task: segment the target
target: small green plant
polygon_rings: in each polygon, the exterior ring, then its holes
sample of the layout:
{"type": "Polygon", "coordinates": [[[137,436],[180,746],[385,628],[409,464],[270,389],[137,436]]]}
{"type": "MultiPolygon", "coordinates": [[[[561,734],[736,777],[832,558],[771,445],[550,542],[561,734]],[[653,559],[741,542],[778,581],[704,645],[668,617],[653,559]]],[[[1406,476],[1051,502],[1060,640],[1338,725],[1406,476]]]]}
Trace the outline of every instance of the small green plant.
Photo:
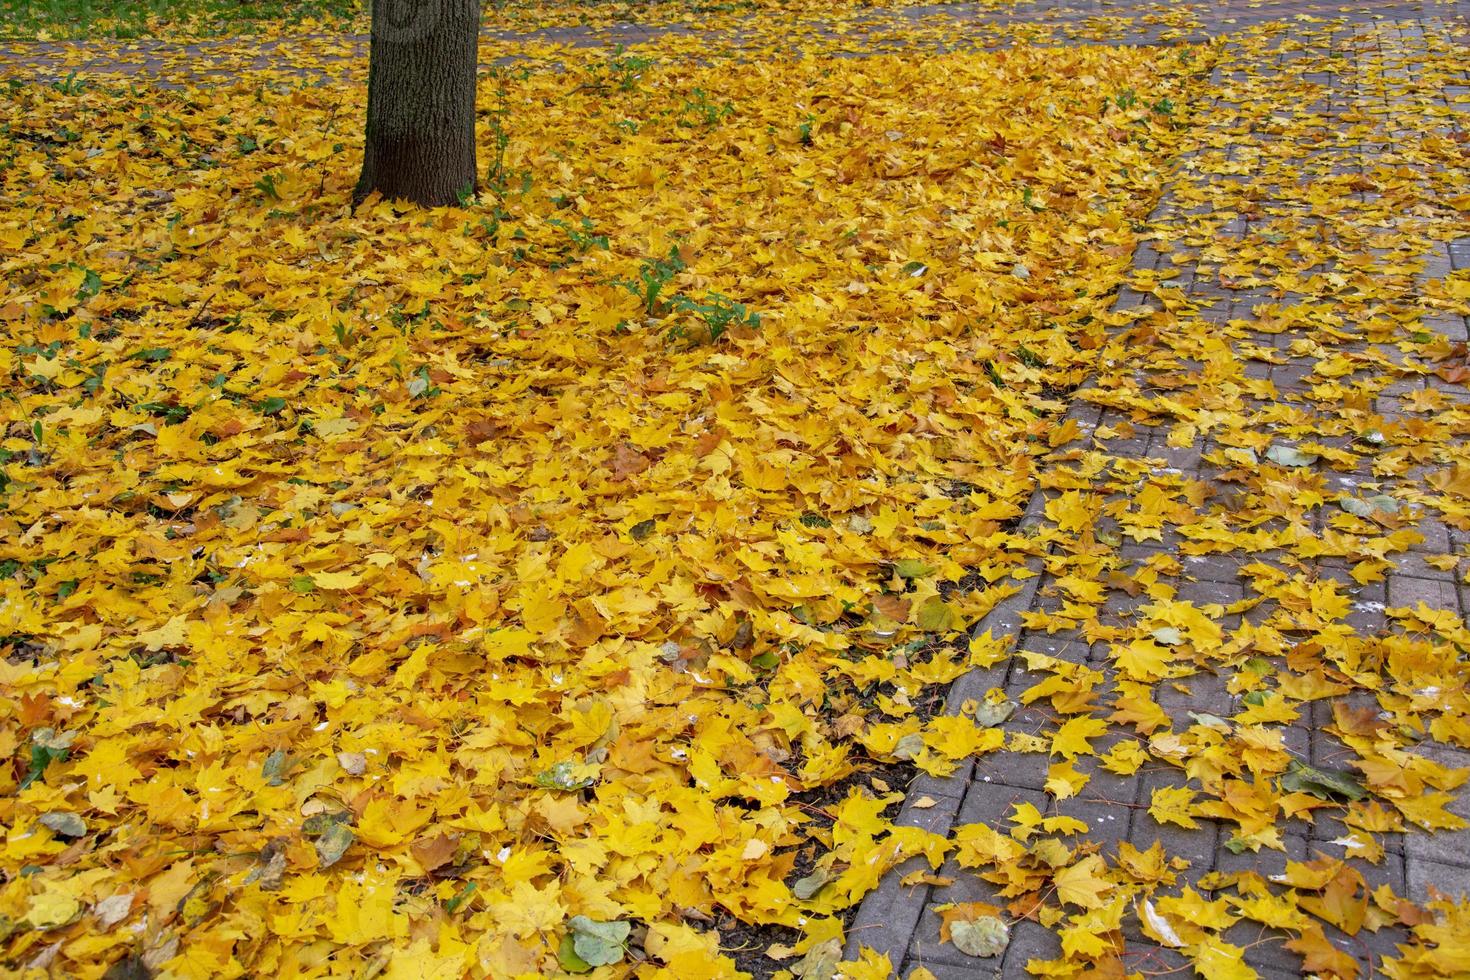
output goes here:
{"type": "MultiPolygon", "coordinates": [[[[716,292],[707,292],[703,301],[699,302],[677,294],[669,301],[672,308],[694,314],[702,321],[706,329],[706,336],[701,338],[711,343],[718,341],[732,326],[748,326],[757,329],[760,325],[760,317],[758,313],[749,310],[745,305],[716,292]]],[[[677,324],[669,330],[669,339],[686,340],[692,335],[682,325],[677,324]]]]}
{"type": "Polygon", "coordinates": [[[30,756],[27,772],[21,781],[18,788],[24,790],[41,778],[51,763],[65,761],[68,757],[71,744],[75,736],[74,732],[59,733],[48,727],[36,728],[32,733],[30,756]]]}
{"type": "Polygon", "coordinates": [[[78,95],[84,92],[87,86],[87,81],[77,77],[77,72],[72,70],[64,80],[53,82],[52,87],[63,95],[71,96],[78,95]]]}
{"type": "Polygon", "coordinates": [[[583,216],[580,223],[580,228],[574,227],[559,219],[551,219],[548,223],[565,231],[573,246],[582,254],[594,249],[607,250],[610,246],[609,237],[604,234],[595,234],[594,229],[594,223],[590,218],[583,216]]]}
{"type": "Polygon", "coordinates": [[[1120,110],[1127,111],[1133,108],[1138,102],[1138,97],[1135,91],[1131,88],[1127,88],[1115,95],[1113,101],[1120,110]]]}
{"type": "Polygon", "coordinates": [[[634,280],[614,280],[616,284],[624,287],[641,301],[646,314],[652,316],[667,308],[667,302],[660,302],[665,290],[677,274],[687,267],[676,246],[672,246],[667,257],[647,259],[641,263],[638,278],[634,280]]]}
{"type": "Polygon", "coordinates": [[[344,350],[355,346],[361,338],[361,334],[357,331],[346,326],[342,321],[338,320],[332,325],[332,331],[339,347],[344,350]]]}
{"type": "MultiPolygon", "coordinates": [[[[509,113],[504,74],[497,69],[491,72],[497,83],[497,102],[488,114],[492,145],[492,154],[486,176],[486,185],[495,197],[499,205],[503,205],[510,183],[510,174],[507,164],[507,155],[510,139],[505,123],[509,113]]],[[[499,219],[505,217],[497,206],[497,226],[499,219]]]]}
{"type": "Polygon", "coordinates": [[[413,373],[405,386],[412,398],[432,398],[441,393],[441,389],[434,384],[427,365],[420,365],[413,373]]]}
{"type": "Polygon", "coordinates": [[[637,279],[614,279],[613,284],[621,286],[638,298],[647,316],[675,315],[675,321],[668,331],[669,340],[691,340],[716,341],[734,326],[760,327],[760,316],[745,305],[717,292],[707,291],[702,300],[697,300],[669,288],[675,277],[687,267],[677,247],[673,246],[666,257],[647,258],[641,263],[637,279]],[[704,325],[704,330],[698,334],[690,330],[690,318],[704,325]]]}
{"type": "Polygon", "coordinates": [[[604,63],[587,65],[587,70],[592,77],[585,87],[596,89],[606,89],[611,87],[623,92],[630,92],[636,89],[644,72],[655,63],[652,57],[627,54],[625,46],[619,44],[604,63]]]}
{"type": "Polygon", "coordinates": [[[701,88],[694,88],[691,94],[692,98],[687,98],[681,111],[680,124],[691,128],[698,125],[708,128],[712,128],[734,113],[734,105],[729,102],[718,104],[710,100],[708,94],[701,88]]]}
{"type": "Polygon", "coordinates": [[[798,134],[799,142],[804,146],[811,146],[813,142],[813,127],[816,121],[814,116],[809,115],[798,125],[798,134]]]}

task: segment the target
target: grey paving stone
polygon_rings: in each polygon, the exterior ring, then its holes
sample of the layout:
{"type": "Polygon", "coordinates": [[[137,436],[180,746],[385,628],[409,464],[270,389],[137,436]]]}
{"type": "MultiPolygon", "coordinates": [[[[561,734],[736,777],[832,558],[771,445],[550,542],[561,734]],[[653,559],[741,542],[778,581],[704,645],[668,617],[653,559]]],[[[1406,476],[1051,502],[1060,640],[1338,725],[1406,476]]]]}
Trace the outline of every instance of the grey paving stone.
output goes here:
{"type": "Polygon", "coordinates": [[[1416,608],[1421,602],[1432,609],[1450,610],[1458,612],[1459,606],[1458,596],[1453,582],[1408,577],[1403,575],[1389,575],[1388,580],[1388,606],[1393,607],[1405,607],[1416,608]]]}
{"type": "Polygon", "coordinates": [[[1180,586],[1175,599],[1189,602],[1199,607],[1212,604],[1227,605],[1237,602],[1244,598],[1244,590],[1242,586],[1233,581],[1225,581],[1203,579],[1193,582],[1187,582],[1180,586]]]}
{"type": "Polygon", "coordinates": [[[1284,873],[1287,861],[1303,861],[1310,858],[1310,844],[1305,836],[1291,834],[1282,836],[1284,850],[1280,851],[1264,847],[1256,852],[1247,851],[1237,854],[1222,846],[1216,857],[1214,870],[1224,873],[1235,873],[1252,871],[1266,878],[1284,873]]]}
{"type": "Polygon", "coordinates": [[[918,827],[940,835],[948,835],[960,806],[959,797],[941,795],[928,798],[934,801],[932,805],[919,807],[913,804],[921,798],[917,797],[909,797],[905,802],[904,808],[895,822],[896,826],[918,827]]]}
{"type": "Polygon", "coordinates": [[[1054,801],[1046,812],[1046,816],[1063,816],[1075,818],[1088,825],[1087,833],[1060,837],[1063,843],[1074,845],[1082,841],[1102,845],[1102,853],[1109,863],[1115,862],[1118,852],[1117,843],[1130,839],[1133,808],[1131,803],[1120,803],[1096,798],[1074,797],[1064,800],[1054,801]]]}
{"type": "MultiPolygon", "coordinates": [[[[1232,555],[1186,555],[1180,557],[1184,575],[1197,580],[1233,584],[1241,581],[1240,568],[1249,562],[1232,555]]],[[[1260,560],[1261,556],[1252,556],[1252,560],[1260,560]]]]}
{"type": "Polygon", "coordinates": [[[1408,896],[1412,901],[1423,902],[1430,900],[1433,890],[1460,902],[1470,898],[1470,874],[1464,866],[1445,864],[1424,860],[1415,860],[1408,863],[1408,896]]]}
{"type": "Polygon", "coordinates": [[[944,714],[953,716],[961,713],[967,701],[983,701],[992,689],[1005,690],[1011,669],[1011,660],[1007,659],[989,668],[972,670],[955,681],[946,695],[944,714]]]}
{"type": "Polygon", "coordinates": [[[1426,517],[1418,522],[1413,528],[1424,537],[1423,541],[1411,546],[1411,550],[1440,554],[1448,553],[1450,547],[1449,530],[1445,525],[1432,518],[1426,517]]]}
{"type": "Polygon", "coordinates": [[[1192,880],[1212,869],[1219,849],[1220,835],[1215,821],[1198,820],[1198,829],[1190,830],[1171,823],[1158,823],[1146,810],[1151,798],[1151,791],[1140,792],[1139,803],[1141,808],[1135,816],[1130,835],[1132,844],[1142,851],[1159,842],[1168,855],[1182,857],[1190,862],[1189,876],[1192,880]]]}
{"type": "Polygon", "coordinates": [[[1286,949],[1285,942],[1292,936],[1284,931],[1269,928],[1259,923],[1247,920],[1236,923],[1222,934],[1225,941],[1240,947],[1244,950],[1243,961],[1259,973],[1280,973],[1301,976],[1302,957],[1286,949]]]}
{"type": "Polygon", "coordinates": [[[1176,722],[1176,728],[1183,729],[1195,723],[1189,717],[1190,712],[1211,714],[1221,717],[1229,717],[1235,710],[1235,697],[1229,693],[1227,679],[1214,674],[1201,673],[1161,682],[1156,689],[1155,700],[1176,722]]]}
{"type": "Polygon", "coordinates": [[[1191,961],[1182,953],[1176,950],[1160,946],[1150,941],[1128,937],[1122,957],[1125,970],[1132,974],[1140,974],[1146,977],[1172,975],[1187,976],[1192,972],[1191,961]]]}
{"type": "Polygon", "coordinates": [[[906,796],[911,799],[917,799],[925,796],[936,797],[951,797],[957,800],[963,798],[971,780],[974,767],[974,759],[966,759],[961,762],[955,773],[946,777],[937,777],[922,772],[906,787],[906,796]]]}
{"type": "Polygon", "coordinates": [[[980,878],[974,870],[961,868],[953,859],[941,867],[938,875],[954,880],[949,886],[932,886],[907,952],[909,962],[918,962],[927,964],[942,963],[976,966],[985,962],[971,957],[940,939],[941,918],[936,908],[951,903],[984,902],[1004,907],[1005,901],[999,894],[999,889],[980,878]]]}
{"type": "Polygon", "coordinates": [[[1044,653],[1052,657],[1074,663],[1080,663],[1088,659],[1091,644],[1077,631],[1068,631],[1052,634],[1041,632],[1027,631],[1022,634],[1018,649],[1027,651],[1044,653]]]}
{"type": "Polygon", "coordinates": [[[1394,565],[1392,576],[1404,576],[1413,579],[1425,579],[1431,582],[1454,582],[1455,578],[1454,570],[1437,569],[1425,559],[1430,556],[1418,551],[1410,551],[1388,556],[1394,565]]]}
{"type": "Polygon", "coordinates": [[[903,975],[908,980],[912,980],[920,969],[926,969],[938,980],[983,980],[983,978],[1000,976],[998,965],[992,966],[999,958],[988,960],[973,960],[965,964],[933,961],[925,962],[914,962],[903,975]]]}
{"type": "Polygon", "coordinates": [[[1088,781],[1077,796],[1081,798],[1103,800],[1119,804],[1136,803],[1139,784],[1137,774],[1121,775],[1108,770],[1101,764],[1100,757],[1111,750],[1117,744],[1124,741],[1137,741],[1136,737],[1120,732],[1111,732],[1092,742],[1095,752],[1093,756],[1079,757],[1074,763],[1074,768],[1088,777],[1088,781]]]}
{"type": "Polygon", "coordinates": [[[1004,956],[1002,976],[1019,977],[1026,973],[1026,963],[1031,960],[1048,960],[1057,958],[1061,952],[1060,941],[1053,931],[1033,922],[1025,921],[1012,925],[1010,944],[1004,956]]]}
{"type": "Polygon", "coordinates": [[[1044,813],[1048,797],[1041,791],[1000,786],[978,782],[972,784],[958,811],[955,822],[956,827],[979,823],[1000,830],[1007,830],[1010,825],[1010,818],[1017,804],[1028,802],[1044,813]]]}
{"type": "Polygon", "coordinates": [[[1007,753],[983,756],[977,759],[971,786],[996,791],[1007,789],[1042,791],[1048,778],[1050,761],[1043,753],[1007,753]]]}
{"type": "MultiPolygon", "coordinates": [[[[1404,838],[1404,852],[1412,863],[1421,860],[1440,864],[1457,865],[1466,869],[1465,874],[1470,878],[1470,826],[1457,830],[1437,830],[1431,833],[1414,827],[1404,838]]],[[[1427,742],[1419,747],[1418,754],[1450,769],[1470,769],[1470,752],[1427,742]]],[[[1470,822],[1470,798],[1463,787],[1452,792],[1455,798],[1445,807],[1451,812],[1470,822]]]]}
{"type": "Polygon", "coordinates": [[[927,860],[916,856],[888,872],[877,888],[865,898],[847,931],[846,957],[856,958],[861,948],[866,947],[888,957],[892,964],[903,962],[921,913],[925,906],[929,891],[929,886],[905,887],[900,882],[904,876],[914,871],[927,869],[927,860]]]}
{"type": "Polygon", "coordinates": [[[1323,931],[1335,947],[1353,957],[1362,965],[1366,976],[1377,976],[1382,974],[1382,964],[1385,959],[1398,958],[1402,955],[1398,947],[1409,940],[1409,931],[1403,927],[1392,926],[1373,931],[1366,929],[1360,930],[1356,935],[1350,936],[1331,926],[1326,926],[1323,931]]]}

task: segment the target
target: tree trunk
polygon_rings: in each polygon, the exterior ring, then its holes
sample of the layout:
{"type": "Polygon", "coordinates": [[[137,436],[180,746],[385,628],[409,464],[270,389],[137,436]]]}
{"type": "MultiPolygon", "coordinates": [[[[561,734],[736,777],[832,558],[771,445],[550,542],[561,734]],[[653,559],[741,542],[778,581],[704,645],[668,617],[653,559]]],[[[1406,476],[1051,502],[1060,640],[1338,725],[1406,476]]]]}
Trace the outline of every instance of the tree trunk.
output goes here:
{"type": "Polygon", "coordinates": [[[475,93],[480,13],[479,0],[373,0],[365,150],[361,174],[353,195],[354,206],[375,190],[390,199],[405,199],[423,206],[449,206],[475,190],[477,182],[475,140],[475,93]]]}

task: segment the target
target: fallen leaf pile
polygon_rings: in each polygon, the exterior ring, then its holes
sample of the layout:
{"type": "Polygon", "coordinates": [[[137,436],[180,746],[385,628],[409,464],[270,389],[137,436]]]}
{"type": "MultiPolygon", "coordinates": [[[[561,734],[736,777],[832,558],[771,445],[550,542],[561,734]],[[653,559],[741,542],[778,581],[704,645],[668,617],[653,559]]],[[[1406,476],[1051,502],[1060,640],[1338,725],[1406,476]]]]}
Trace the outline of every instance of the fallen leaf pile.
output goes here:
{"type": "Polygon", "coordinates": [[[945,850],[943,839],[889,823],[898,795],[848,784],[877,761],[943,772],[1001,739],[976,721],[917,712],[919,695],[1006,653],[999,639],[970,646],[960,631],[1008,593],[1035,541],[1013,532],[1067,392],[1085,380],[1105,339],[1103,318],[1161,183],[1197,52],[1021,48],[999,55],[701,63],[669,49],[557,54],[561,69],[505,71],[484,81],[481,202],[430,213],[375,202],[348,214],[363,91],[271,77],[145,93],[106,83],[13,86],[3,174],[4,484],[0,529],[5,851],[4,961],[93,977],[124,957],[175,976],[532,973],[644,959],[646,974],[685,978],[731,973],[715,922],[784,923],[810,948],[831,949],[848,910],[901,858],[945,850]]]}
{"type": "Polygon", "coordinates": [[[324,81],[271,69],[141,94],[113,80],[12,84],[0,154],[0,373],[0,748],[0,823],[5,830],[0,963],[90,978],[116,964],[178,976],[737,975],[885,977],[894,965],[869,951],[842,963],[845,915],[894,867],[917,857],[919,881],[978,875],[996,894],[943,908],[942,938],[979,962],[1004,953],[1019,927],[1050,929],[1060,951],[1027,964],[1039,976],[1124,976],[1147,954],[1219,979],[1256,976],[1242,929],[1283,931],[1311,973],[1356,976],[1339,938],[1392,941],[1377,961],[1393,977],[1464,975],[1470,907],[1410,901],[1374,871],[1390,837],[1464,827],[1449,747],[1470,748],[1462,617],[1384,589],[1398,562],[1460,573],[1470,518],[1470,354],[1433,325],[1470,311],[1470,276],[1427,267],[1425,257],[1465,228],[1463,108],[1442,95],[1462,67],[1452,37],[1262,29],[1232,48],[1075,47],[850,59],[831,49],[796,59],[677,37],[629,50],[543,49],[482,79],[480,199],[430,213],[375,200],[348,213],[365,92],[323,59],[324,81]],[[892,823],[908,767],[940,776],[971,757],[1043,760],[1046,799],[942,835],[892,823]],[[1221,849],[1261,860],[1335,820],[1341,832],[1268,875],[1248,867],[1200,876],[1154,837],[1219,822],[1221,849]],[[1151,839],[1102,850],[1079,803],[1112,778],[1141,775],[1148,793],[1128,806],[1151,839]],[[963,633],[1041,566],[1049,579],[1020,639],[963,633]],[[933,713],[934,695],[970,669],[999,671],[997,686],[953,715],[933,713]],[[1329,116],[1323,86],[1346,73],[1363,97],[1329,116]],[[1224,327],[1203,321],[1204,289],[1235,298],[1224,327]],[[737,952],[730,937],[751,925],[781,944],[737,952]],[[1238,573],[1219,591],[1195,578],[1227,557],[1238,573]],[[1392,630],[1360,632],[1354,613],[1386,608],[1392,630]],[[1340,755],[1315,759],[1300,740],[1325,730],[1340,755]],[[1079,402],[1126,415],[1100,425],[1066,409],[1079,402]],[[1161,256],[1156,269],[1129,273],[1140,240],[1161,256]],[[1037,487],[1052,491],[1042,512],[1021,518],[1037,487]],[[1171,173],[1171,209],[1147,222],[1171,173]],[[1212,480],[1185,473],[1196,449],[1212,480]]]}

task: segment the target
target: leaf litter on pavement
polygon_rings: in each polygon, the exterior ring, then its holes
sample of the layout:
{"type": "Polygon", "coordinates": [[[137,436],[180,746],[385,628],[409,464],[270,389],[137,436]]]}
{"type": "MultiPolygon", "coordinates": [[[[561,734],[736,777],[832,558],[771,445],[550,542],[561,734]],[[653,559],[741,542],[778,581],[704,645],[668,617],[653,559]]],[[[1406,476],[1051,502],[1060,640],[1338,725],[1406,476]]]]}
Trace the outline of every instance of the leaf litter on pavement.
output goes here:
{"type": "MultiPolygon", "coordinates": [[[[1468,746],[1458,618],[1406,609],[1390,637],[1355,637],[1343,591],[1287,561],[1246,569],[1271,618],[1232,624],[1173,595],[1160,562],[1131,573],[1148,598],[1136,624],[1109,626],[1096,615],[1124,566],[1120,547],[1167,524],[1196,552],[1334,554],[1370,578],[1428,513],[1465,523],[1459,401],[1422,392],[1401,422],[1375,416],[1350,379],[1453,370],[1464,352],[1418,331],[1401,287],[1417,255],[1462,219],[1453,187],[1409,182],[1409,163],[1449,167],[1457,144],[1426,135],[1415,156],[1367,177],[1395,195],[1375,207],[1413,217],[1372,234],[1398,281],[1358,269],[1262,316],[1320,360],[1312,412],[1277,401],[1245,374],[1244,327],[1204,333],[1164,275],[1132,286],[1162,301],[1146,316],[1111,311],[1115,293],[1178,152],[1220,134],[1201,75],[1209,50],[1018,46],[1003,53],[715,60],[690,40],[604,52],[548,49],[480,91],[487,187],[466,207],[429,213],[374,202],[345,210],[361,114],[361,87],[279,73],[144,93],[109,82],[13,85],[4,175],[4,509],[0,513],[6,868],[0,897],[6,966],[99,977],[112,963],[181,976],[735,975],[716,917],[788,927],[767,968],[802,976],[887,976],[875,955],[840,963],[845,913],[908,857],[953,856],[1006,889],[1008,904],[948,910],[945,933],[958,947],[986,957],[1005,947],[1010,923],[1029,917],[1061,933],[1064,957],[1031,972],[1115,971],[1127,963],[1122,917],[1211,976],[1249,975],[1222,934],[1241,917],[1291,931],[1318,971],[1341,970],[1321,926],[1412,927],[1399,975],[1454,975],[1465,907],[1367,893],[1350,863],[1303,862],[1282,882],[1223,880],[1224,898],[1169,889],[1180,867],[1161,847],[1108,861],[1053,815],[961,828],[950,838],[892,824],[901,789],[863,777],[876,764],[906,761],[934,775],[983,753],[1058,756],[1053,796],[1076,795],[1075,763],[1120,725],[1136,733],[1102,761],[1114,771],[1180,766],[1199,785],[1156,794],[1149,812],[1177,823],[1219,818],[1239,824],[1239,848],[1278,847],[1276,829],[1327,807],[1342,816],[1364,857],[1382,851],[1379,834],[1460,825],[1447,806],[1464,774],[1411,752],[1424,736],[1468,746]],[[1037,555],[1071,575],[1068,603],[1051,624],[1112,644],[1117,693],[1100,702],[1102,673],[1027,652],[1048,675],[1028,699],[1056,708],[1037,735],[1006,734],[1000,692],[961,714],[929,718],[914,702],[970,669],[1006,661],[1011,640],[964,632],[1030,574],[1037,555]],[[1083,432],[1057,423],[1079,384],[1101,375],[1084,396],[1205,436],[1238,472],[1240,500],[1201,517],[1199,486],[1089,448],[1083,432]],[[1360,762],[1351,776],[1294,760],[1279,731],[1308,701],[1339,698],[1334,731],[1360,762]],[[1164,679],[1229,676],[1251,706],[1175,730],[1148,687],[1164,679]],[[1375,469],[1365,515],[1339,505],[1323,468],[1375,469]],[[1062,490],[1041,532],[1017,526],[1038,485],[1062,490]],[[1313,463],[1268,460],[1269,431],[1313,463]],[[1364,333],[1399,359],[1338,351],[1364,333]],[[1144,360],[1161,382],[1144,392],[1123,372],[1144,360]],[[1429,466],[1428,487],[1390,478],[1429,466]],[[812,792],[836,786],[836,802],[814,806],[812,792]]],[[[1233,281],[1297,277],[1334,249],[1356,257],[1362,214],[1332,211],[1334,232],[1289,255],[1292,215],[1265,238],[1212,260],[1233,281]]],[[[1234,82],[1247,146],[1285,97],[1266,78],[1234,82]]],[[[1246,188],[1193,225],[1168,227],[1181,246],[1212,247],[1213,221],[1268,206],[1246,188]]],[[[1423,286],[1424,304],[1464,312],[1463,277],[1423,286]]],[[[1424,78],[1448,76],[1452,52],[1433,51],[1424,78]]],[[[1338,202],[1330,186],[1308,186],[1303,206],[1338,202]]],[[[1437,133],[1443,110],[1424,99],[1422,116],[1437,133]]]]}

